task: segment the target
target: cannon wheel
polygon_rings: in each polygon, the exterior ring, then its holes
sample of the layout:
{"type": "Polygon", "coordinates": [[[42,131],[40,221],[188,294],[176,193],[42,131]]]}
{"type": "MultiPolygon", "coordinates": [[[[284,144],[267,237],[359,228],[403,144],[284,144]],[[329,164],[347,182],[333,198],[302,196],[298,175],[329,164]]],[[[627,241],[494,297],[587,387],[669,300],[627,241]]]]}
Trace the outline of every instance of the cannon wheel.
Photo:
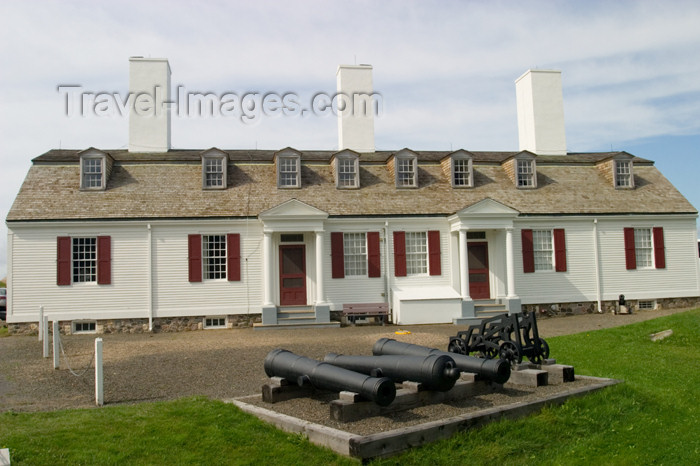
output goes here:
{"type": "Polygon", "coordinates": [[[454,338],[450,340],[448,347],[448,352],[466,355],[468,354],[466,346],[463,340],[459,338],[454,338]]]}
{"type": "Polygon", "coordinates": [[[511,365],[518,364],[522,362],[522,353],[518,345],[512,341],[508,340],[501,343],[499,350],[499,355],[500,359],[507,360],[511,365]]]}
{"type": "Polygon", "coordinates": [[[533,355],[530,359],[530,362],[537,364],[541,364],[543,360],[549,358],[549,347],[547,343],[544,339],[540,338],[536,347],[534,348],[533,355]]]}

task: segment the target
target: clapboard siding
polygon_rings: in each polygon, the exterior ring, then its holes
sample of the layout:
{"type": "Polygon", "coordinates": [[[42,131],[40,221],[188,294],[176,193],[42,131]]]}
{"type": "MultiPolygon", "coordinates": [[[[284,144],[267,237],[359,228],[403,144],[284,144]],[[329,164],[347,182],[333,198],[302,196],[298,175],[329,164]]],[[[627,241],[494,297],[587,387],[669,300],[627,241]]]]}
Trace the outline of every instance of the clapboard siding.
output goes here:
{"type": "Polygon", "coordinates": [[[259,313],[262,301],[262,272],[261,252],[262,232],[258,223],[250,224],[243,222],[199,222],[193,221],[185,224],[157,225],[153,226],[153,301],[154,317],[216,315],[259,313]],[[241,280],[232,282],[225,280],[206,280],[196,283],[190,283],[188,279],[188,250],[187,239],[189,234],[227,234],[236,233],[241,234],[241,280]]]}
{"type": "Polygon", "coordinates": [[[98,319],[118,316],[131,317],[148,317],[148,297],[147,230],[145,225],[121,226],[105,224],[85,224],[76,226],[50,225],[15,226],[12,230],[13,234],[12,255],[22,259],[13,261],[12,274],[13,320],[37,320],[39,306],[43,306],[48,318],[73,319],[98,319]],[[56,285],[57,236],[110,236],[112,251],[112,280],[110,285],[99,285],[95,283],[76,283],[66,286],[56,285]]]}

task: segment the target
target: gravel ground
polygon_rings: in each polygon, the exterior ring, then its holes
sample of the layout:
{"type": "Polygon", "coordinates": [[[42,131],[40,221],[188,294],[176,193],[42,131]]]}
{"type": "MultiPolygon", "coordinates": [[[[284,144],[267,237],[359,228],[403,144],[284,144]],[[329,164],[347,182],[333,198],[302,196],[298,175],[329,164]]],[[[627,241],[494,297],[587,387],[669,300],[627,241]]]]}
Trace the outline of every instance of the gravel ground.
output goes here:
{"type": "MultiPolygon", "coordinates": [[[[263,361],[268,352],[275,348],[283,348],[311,358],[321,359],[329,352],[348,354],[369,355],[375,340],[385,337],[421,345],[444,348],[450,336],[461,328],[452,325],[388,326],[364,326],[317,330],[311,329],[258,331],[251,329],[241,329],[134,335],[101,335],[104,342],[104,398],[107,405],[174,399],[186,396],[202,395],[217,399],[224,399],[260,393],[261,387],[267,380],[263,367],[263,361]],[[406,335],[394,335],[398,329],[411,331],[406,335]]],[[[0,338],[0,411],[48,411],[60,409],[94,407],[94,383],[92,366],[95,335],[70,335],[62,338],[67,359],[75,373],[86,371],[80,378],[70,374],[63,356],[59,370],[53,370],[52,358],[42,359],[42,344],[36,337],[16,336],[0,338]]],[[[598,314],[551,318],[538,320],[540,336],[544,338],[628,324],[683,311],[682,309],[643,311],[632,315],[598,314]]]]}

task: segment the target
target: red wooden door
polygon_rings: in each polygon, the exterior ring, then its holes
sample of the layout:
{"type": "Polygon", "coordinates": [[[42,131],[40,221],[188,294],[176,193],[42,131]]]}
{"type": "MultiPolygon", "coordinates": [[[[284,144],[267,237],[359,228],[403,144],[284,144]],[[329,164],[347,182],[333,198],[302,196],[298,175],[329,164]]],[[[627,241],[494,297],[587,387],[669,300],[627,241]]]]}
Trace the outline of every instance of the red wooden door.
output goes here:
{"type": "Polygon", "coordinates": [[[490,293],[488,255],[488,244],[485,242],[469,242],[468,247],[469,286],[470,292],[471,299],[490,299],[490,293]]]}
{"type": "Polygon", "coordinates": [[[306,288],[305,251],[305,245],[283,245],[279,247],[280,253],[280,306],[301,305],[307,305],[306,288]]]}

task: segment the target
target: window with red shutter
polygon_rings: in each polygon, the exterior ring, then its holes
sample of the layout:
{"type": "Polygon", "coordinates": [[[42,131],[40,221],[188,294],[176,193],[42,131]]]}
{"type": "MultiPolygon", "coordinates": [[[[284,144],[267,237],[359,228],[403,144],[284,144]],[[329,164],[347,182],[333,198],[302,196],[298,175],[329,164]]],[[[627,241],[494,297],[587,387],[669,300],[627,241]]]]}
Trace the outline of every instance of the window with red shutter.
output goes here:
{"type": "Polygon", "coordinates": [[[534,273],[535,269],[534,257],[533,236],[533,231],[530,229],[523,229],[521,232],[522,245],[523,265],[523,273],[534,273]]]}
{"type": "Polygon", "coordinates": [[[71,237],[57,237],[57,285],[62,286],[66,286],[71,284],[71,278],[72,272],[71,268],[72,246],[71,237]]]}
{"type": "Polygon", "coordinates": [[[631,270],[636,269],[636,262],[635,241],[634,228],[624,228],[624,245],[625,249],[626,269],[631,270]]]}
{"type": "Polygon", "coordinates": [[[394,241],[394,254],[395,276],[399,277],[403,277],[407,276],[406,255],[405,232],[401,231],[396,231],[393,233],[394,241]]]}
{"type": "Polygon", "coordinates": [[[190,282],[202,282],[202,254],[201,235],[197,234],[188,235],[188,273],[190,282]]]}
{"type": "Polygon", "coordinates": [[[372,278],[381,276],[381,265],[380,242],[380,237],[379,232],[367,232],[368,266],[368,277],[372,278]]]}
{"type": "Polygon", "coordinates": [[[97,239],[97,284],[111,284],[111,236],[99,236],[97,239]]]}
{"type": "Polygon", "coordinates": [[[240,242],[240,234],[227,234],[227,277],[228,281],[241,281],[241,265],[240,242]]]}
{"type": "Polygon", "coordinates": [[[345,278],[344,267],[344,247],[343,232],[331,232],[331,247],[332,269],[332,278],[345,278]]]}
{"type": "Polygon", "coordinates": [[[566,272],[567,270],[566,254],[565,231],[564,229],[554,229],[553,232],[554,242],[555,264],[555,270],[558,272],[566,272]]]}
{"type": "Polygon", "coordinates": [[[428,231],[428,241],[429,263],[429,274],[432,276],[437,276],[441,275],[441,265],[440,242],[440,231],[428,231]]]}
{"type": "Polygon", "coordinates": [[[662,269],[666,267],[665,260],[665,255],[664,236],[662,227],[654,227],[653,230],[654,255],[655,263],[655,268],[662,269]]]}

